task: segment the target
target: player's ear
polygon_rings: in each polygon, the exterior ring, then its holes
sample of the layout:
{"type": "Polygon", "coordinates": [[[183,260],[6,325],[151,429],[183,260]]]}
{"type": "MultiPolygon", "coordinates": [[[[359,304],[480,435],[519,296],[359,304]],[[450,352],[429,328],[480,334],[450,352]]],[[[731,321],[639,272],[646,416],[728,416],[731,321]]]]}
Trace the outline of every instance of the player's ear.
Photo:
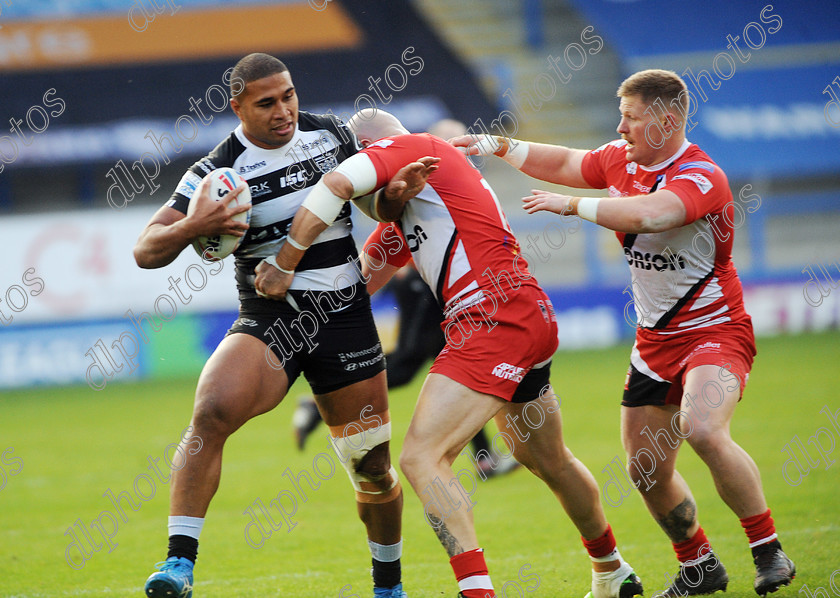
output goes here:
{"type": "Polygon", "coordinates": [[[683,122],[677,118],[672,112],[668,111],[662,117],[662,125],[665,132],[669,133],[673,131],[679,130],[683,122]]]}
{"type": "Polygon", "coordinates": [[[240,117],[240,114],[241,106],[237,100],[237,99],[233,98],[233,96],[230,100],[230,105],[232,110],[233,110],[237,117],[240,117]]]}

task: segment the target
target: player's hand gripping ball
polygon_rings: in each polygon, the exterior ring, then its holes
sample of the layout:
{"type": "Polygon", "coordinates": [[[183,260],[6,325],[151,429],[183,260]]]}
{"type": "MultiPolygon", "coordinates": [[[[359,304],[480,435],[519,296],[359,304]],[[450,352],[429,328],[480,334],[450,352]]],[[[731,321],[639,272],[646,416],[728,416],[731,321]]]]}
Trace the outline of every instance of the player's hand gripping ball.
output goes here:
{"type": "MultiPolygon", "coordinates": [[[[225,167],[213,171],[206,175],[198,187],[193,197],[196,198],[202,191],[202,186],[209,185],[209,193],[212,200],[217,201],[223,201],[226,196],[238,186],[245,186],[238,196],[227,206],[231,208],[251,203],[251,196],[248,184],[233,168],[225,167]]],[[[196,252],[205,259],[212,261],[218,261],[228,256],[236,250],[244,237],[226,234],[210,236],[200,236],[195,239],[192,244],[196,252]]],[[[236,221],[249,224],[251,216],[251,209],[231,217],[236,221]]],[[[188,207],[188,215],[192,214],[195,210],[198,201],[191,201],[188,207]]]]}

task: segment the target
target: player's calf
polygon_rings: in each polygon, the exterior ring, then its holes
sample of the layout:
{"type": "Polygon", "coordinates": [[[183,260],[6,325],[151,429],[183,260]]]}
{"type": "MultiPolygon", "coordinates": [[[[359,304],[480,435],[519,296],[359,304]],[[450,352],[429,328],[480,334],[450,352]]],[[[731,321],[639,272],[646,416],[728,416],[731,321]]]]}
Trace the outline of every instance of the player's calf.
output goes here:
{"type": "Polygon", "coordinates": [[[651,489],[658,482],[651,477],[656,472],[657,460],[654,454],[649,450],[645,448],[640,448],[633,457],[628,458],[627,469],[635,487],[645,492],[651,489]],[[639,455],[646,457],[649,466],[647,468],[642,465],[642,460],[639,455]],[[641,486],[644,481],[645,487],[641,486]]]}

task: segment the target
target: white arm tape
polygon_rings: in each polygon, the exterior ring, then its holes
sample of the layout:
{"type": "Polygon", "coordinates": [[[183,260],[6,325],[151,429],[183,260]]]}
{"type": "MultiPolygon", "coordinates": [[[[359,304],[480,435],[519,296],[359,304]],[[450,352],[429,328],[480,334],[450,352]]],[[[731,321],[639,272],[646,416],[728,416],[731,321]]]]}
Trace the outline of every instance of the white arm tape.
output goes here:
{"type": "Polygon", "coordinates": [[[302,207],[305,207],[327,225],[331,225],[344,206],[345,200],[332,193],[323,180],[322,178],[312,189],[302,203],[302,207]]]}
{"type": "Polygon", "coordinates": [[[580,217],[597,224],[597,208],[601,198],[582,197],[577,206],[577,212],[580,217]]]}
{"type": "Polygon", "coordinates": [[[354,198],[369,194],[376,188],[377,178],[376,168],[370,158],[365,154],[361,153],[352,156],[338,165],[334,171],[343,175],[348,178],[353,186],[354,190],[352,197],[354,198]]]}
{"type": "Polygon", "coordinates": [[[511,139],[510,138],[508,151],[506,153],[502,158],[517,169],[521,169],[527,158],[529,152],[530,144],[526,141],[511,139]]]}

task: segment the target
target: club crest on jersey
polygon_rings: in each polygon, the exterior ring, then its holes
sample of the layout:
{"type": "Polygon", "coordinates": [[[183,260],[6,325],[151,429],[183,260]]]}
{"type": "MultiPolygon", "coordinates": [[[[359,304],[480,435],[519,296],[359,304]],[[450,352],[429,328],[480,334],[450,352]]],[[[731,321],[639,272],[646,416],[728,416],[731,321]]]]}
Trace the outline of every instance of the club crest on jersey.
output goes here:
{"type": "Polygon", "coordinates": [[[637,163],[633,162],[631,162],[626,165],[626,172],[631,175],[635,175],[637,171],[637,163]]]}
{"type": "Polygon", "coordinates": [[[338,162],[335,156],[331,155],[324,155],[315,159],[315,164],[318,169],[321,173],[326,174],[332,171],[338,166],[338,162]]]}

